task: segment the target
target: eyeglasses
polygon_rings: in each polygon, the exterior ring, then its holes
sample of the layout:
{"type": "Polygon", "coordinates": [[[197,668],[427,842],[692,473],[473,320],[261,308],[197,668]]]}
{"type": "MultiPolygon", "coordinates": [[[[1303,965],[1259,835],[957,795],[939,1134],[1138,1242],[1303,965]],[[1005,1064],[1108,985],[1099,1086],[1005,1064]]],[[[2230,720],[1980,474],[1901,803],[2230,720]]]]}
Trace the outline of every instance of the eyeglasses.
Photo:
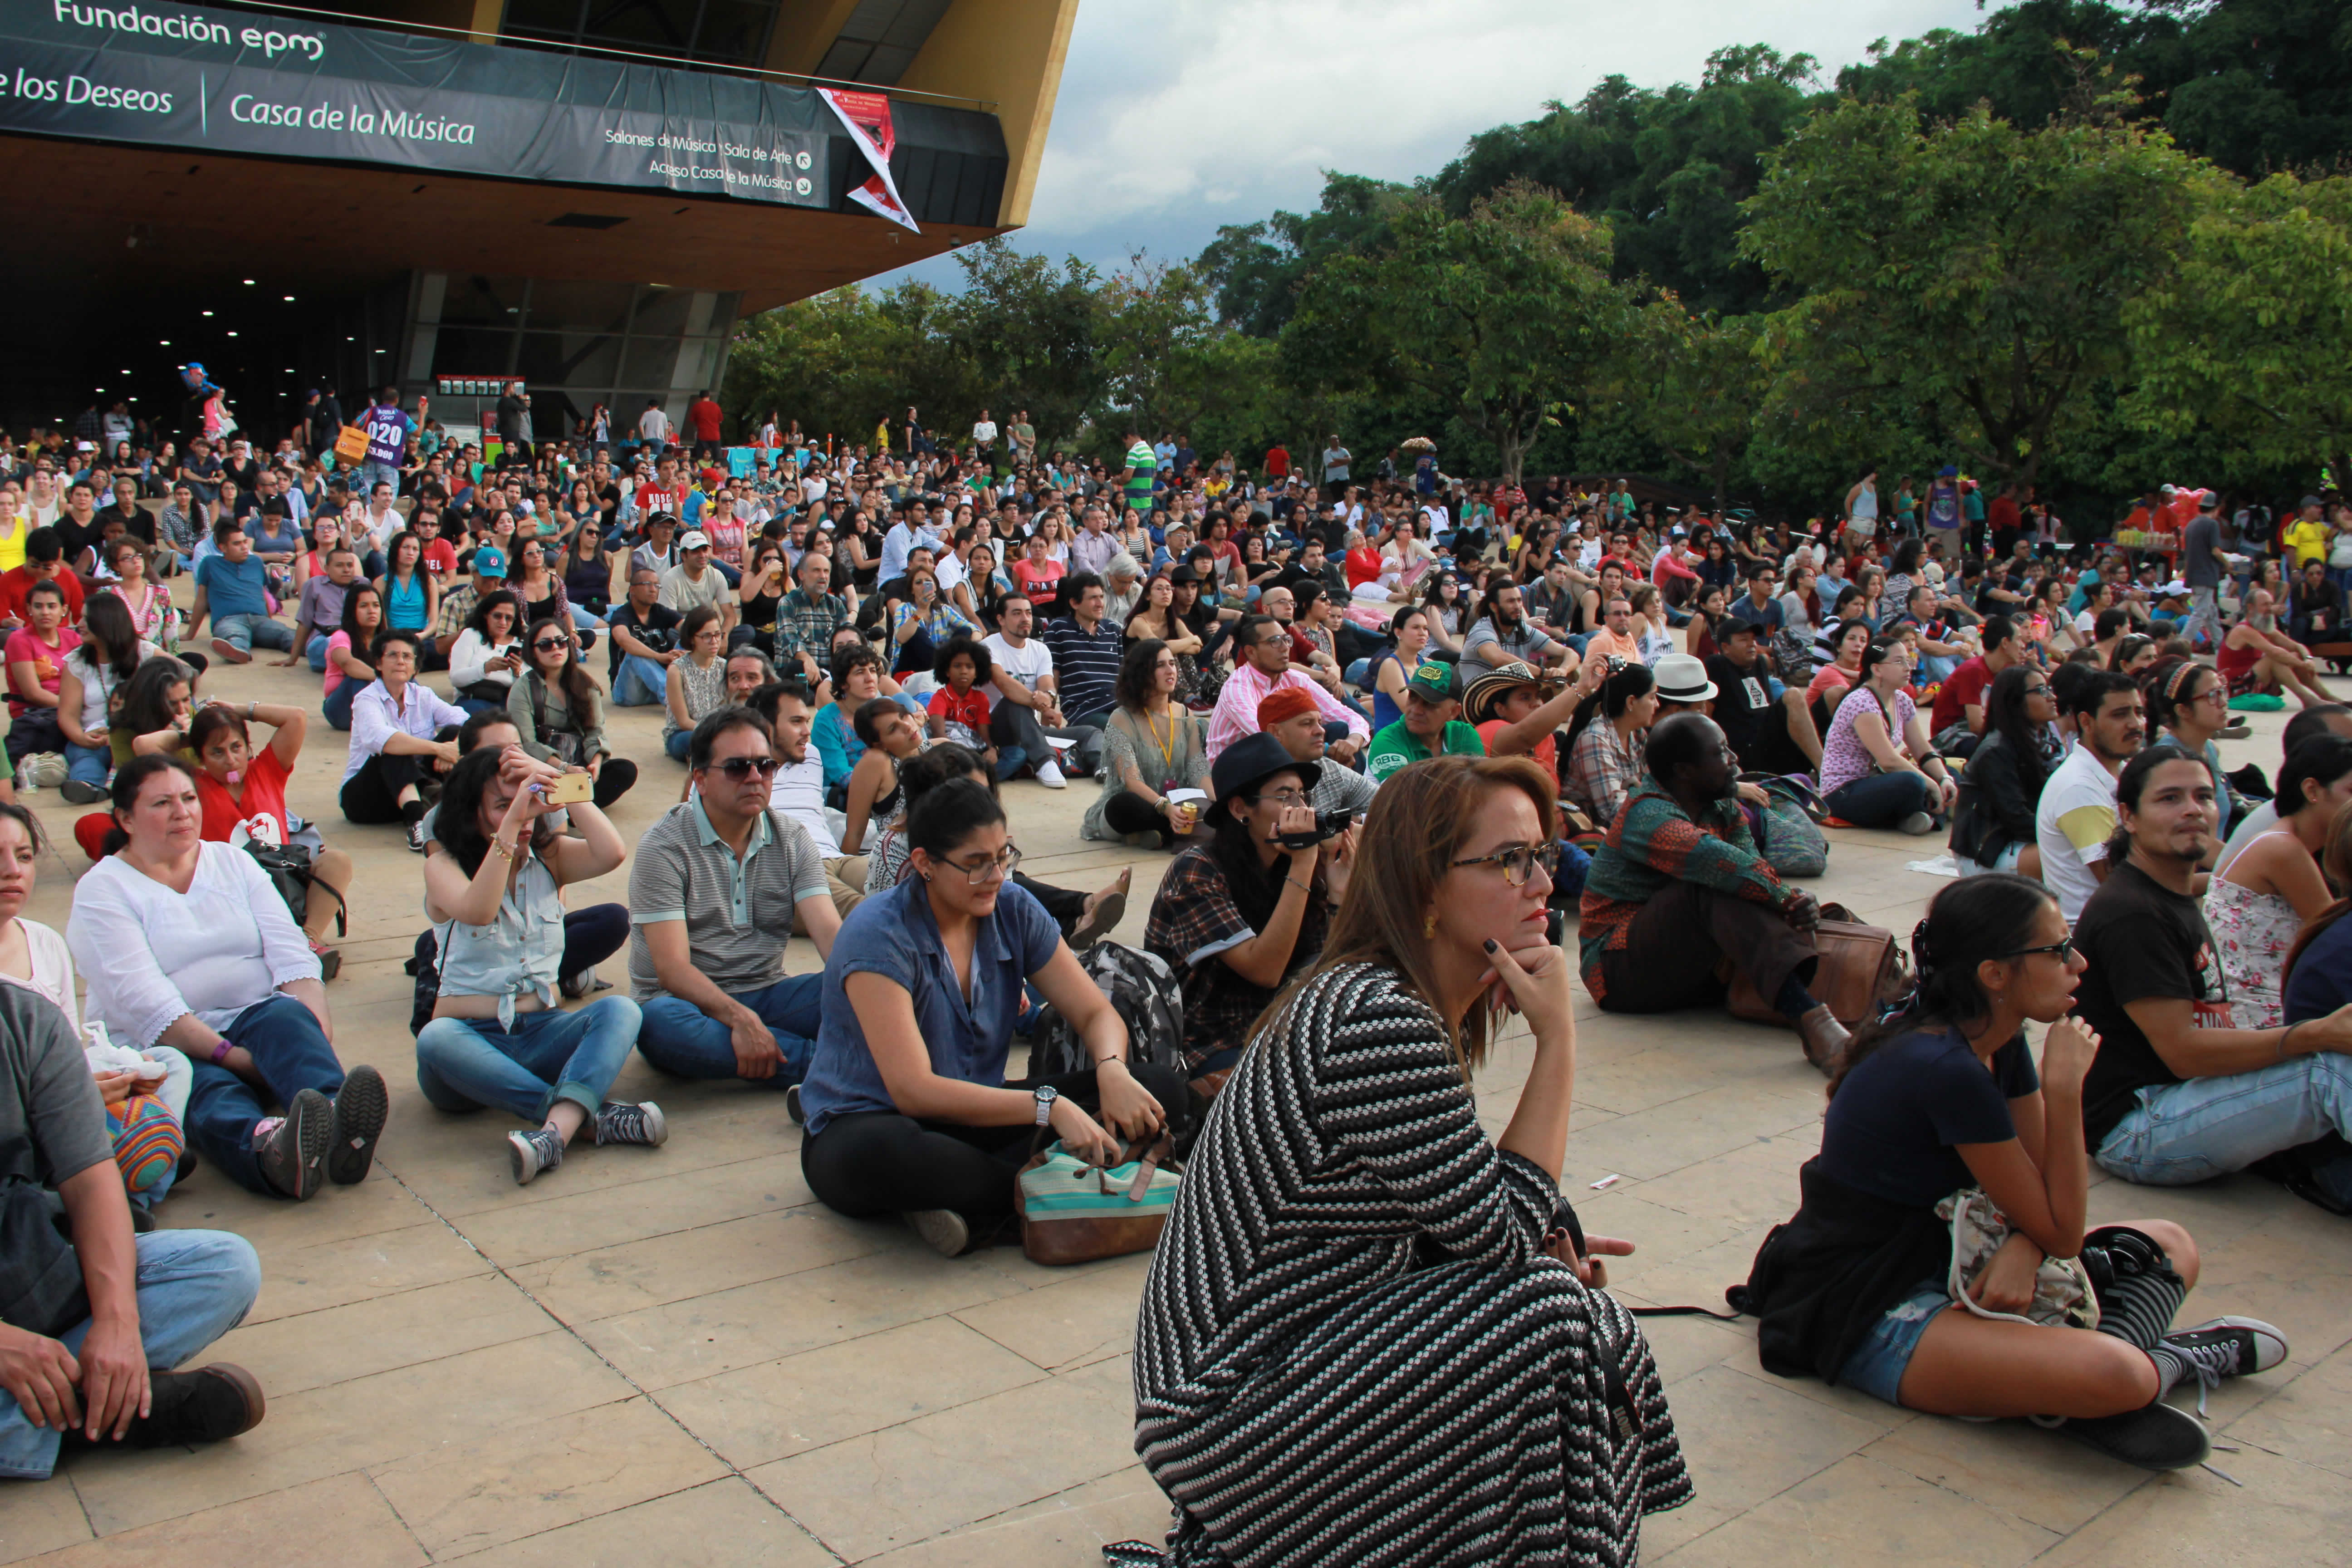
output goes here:
{"type": "Polygon", "coordinates": [[[986,884],[993,871],[1002,879],[1010,879],[1024,857],[1018,847],[1010,845],[994,856],[983,858],[977,865],[967,865],[950,859],[943,859],[943,864],[965,873],[968,884],[975,887],[986,884]]]}
{"type": "Polygon", "coordinates": [[[538,639],[531,646],[535,651],[548,651],[563,648],[568,646],[569,639],[558,637],[538,639]]]}
{"type": "Polygon", "coordinates": [[[2071,937],[2055,943],[2013,951],[2004,956],[2010,958],[2015,958],[2038,954],[2055,954],[2061,958],[2062,963],[2071,959],[2077,950],[2071,937]]]}
{"type": "Polygon", "coordinates": [[[1539,865],[1549,879],[1554,875],[1559,859],[1559,846],[1555,841],[1538,845],[1509,845],[1485,856],[1455,859],[1449,864],[1456,868],[1493,863],[1501,867],[1507,885],[1514,887],[1525,886],[1535,869],[1539,865]]]}
{"type": "Polygon", "coordinates": [[[776,758],[735,757],[711,765],[732,782],[740,783],[756,773],[762,779],[772,777],[781,764],[776,758]]]}
{"type": "Polygon", "coordinates": [[[1305,805],[1312,798],[1306,791],[1294,789],[1276,792],[1263,793],[1247,797],[1254,804],[1271,802],[1286,809],[1305,805]]]}

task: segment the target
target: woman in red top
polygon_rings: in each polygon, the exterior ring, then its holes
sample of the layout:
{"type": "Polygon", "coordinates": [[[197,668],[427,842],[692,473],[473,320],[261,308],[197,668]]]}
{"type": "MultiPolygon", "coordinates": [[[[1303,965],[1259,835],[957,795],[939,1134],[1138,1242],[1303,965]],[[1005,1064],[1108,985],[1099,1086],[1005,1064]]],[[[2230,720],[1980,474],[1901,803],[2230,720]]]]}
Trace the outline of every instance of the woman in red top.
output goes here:
{"type": "Polygon", "coordinates": [[[974,751],[1000,779],[1009,777],[1030,762],[1024,748],[1008,746],[1001,756],[990,738],[990,708],[985,690],[992,677],[992,661],[986,648],[971,637],[960,636],[950,639],[939,653],[934,672],[940,683],[929,699],[928,728],[931,738],[952,740],[974,751]]]}
{"type": "Polygon", "coordinates": [[[1009,573],[1018,588],[1036,605],[1049,605],[1057,597],[1057,584],[1066,570],[1051,557],[1052,542],[1042,527],[1027,538],[1024,558],[1013,563],[1009,573]]]}
{"type": "Polygon", "coordinates": [[[322,979],[333,979],[340,967],[340,954],[323,942],[324,932],[341,911],[353,872],[350,855],[326,846],[316,828],[288,814],[285,786],[306,738],[307,714],[299,708],[266,703],[230,704],[215,700],[201,706],[188,721],[184,742],[196,762],[195,778],[204,838],[242,846],[248,840],[267,846],[299,845],[311,850],[314,880],[301,921],[322,966],[322,979]],[[275,731],[268,746],[255,751],[248,732],[248,720],[271,726],[275,731]]]}

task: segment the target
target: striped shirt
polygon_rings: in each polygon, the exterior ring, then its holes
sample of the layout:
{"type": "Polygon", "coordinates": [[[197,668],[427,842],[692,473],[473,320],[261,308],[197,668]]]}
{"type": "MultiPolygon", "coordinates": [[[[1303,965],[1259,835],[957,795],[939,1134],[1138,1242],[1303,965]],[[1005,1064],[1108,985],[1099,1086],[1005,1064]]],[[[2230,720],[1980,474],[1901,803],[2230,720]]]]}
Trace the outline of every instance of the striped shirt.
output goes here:
{"type": "Polygon", "coordinates": [[[1154,479],[1159,465],[1152,447],[1139,439],[1129,449],[1124,464],[1130,472],[1125,482],[1125,493],[1128,506],[1132,511],[1146,512],[1150,510],[1154,479]]]}
{"type": "Polygon", "coordinates": [[[1123,634],[1109,617],[1098,621],[1091,636],[1079,627],[1075,616],[1047,621],[1041,637],[1053,657],[1062,710],[1073,719],[1109,708],[1114,705],[1117,679],[1124,649],[1123,634]]]}
{"type": "Polygon", "coordinates": [[[628,904],[632,914],[629,967],[633,995],[639,1003],[669,994],[657,980],[646,932],[647,925],[682,920],[686,923],[691,965],[721,990],[734,995],[776,983],[799,901],[830,897],[822,859],[805,827],[774,809],[758,818],[741,859],[718,837],[698,798],[672,806],[642,837],[631,873],[628,904]]]}

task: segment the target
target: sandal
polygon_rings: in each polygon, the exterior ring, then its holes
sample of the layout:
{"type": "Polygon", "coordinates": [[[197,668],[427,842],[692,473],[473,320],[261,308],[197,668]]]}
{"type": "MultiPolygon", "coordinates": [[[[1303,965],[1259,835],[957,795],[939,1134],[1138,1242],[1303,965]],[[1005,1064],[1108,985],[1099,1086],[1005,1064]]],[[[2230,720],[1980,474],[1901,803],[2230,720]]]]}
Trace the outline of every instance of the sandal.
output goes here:
{"type": "Polygon", "coordinates": [[[310,948],[320,963],[322,983],[334,980],[340,972],[341,955],[337,949],[327,946],[316,938],[309,938],[310,948]]]}
{"type": "Polygon", "coordinates": [[[1095,897],[1092,909],[1086,912],[1072,931],[1069,942],[1073,952],[1083,952],[1116,928],[1125,911],[1128,892],[1131,884],[1133,867],[1123,869],[1116,882],[1095,897]]]}

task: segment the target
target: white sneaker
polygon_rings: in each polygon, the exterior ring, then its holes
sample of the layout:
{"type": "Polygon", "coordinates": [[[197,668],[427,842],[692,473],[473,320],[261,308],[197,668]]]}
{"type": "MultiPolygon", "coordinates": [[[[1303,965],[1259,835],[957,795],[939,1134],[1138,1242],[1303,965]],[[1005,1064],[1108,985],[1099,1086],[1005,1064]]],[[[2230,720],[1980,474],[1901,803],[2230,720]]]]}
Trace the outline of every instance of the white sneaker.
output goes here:
{"type": "Polygon", "coordinates": [[[1038,766],[1034,775],[1036,782],[1046,788],[1058,790],[1066,787],[1066,780],[1057,763],[1048,760],[1038,766]]]}

